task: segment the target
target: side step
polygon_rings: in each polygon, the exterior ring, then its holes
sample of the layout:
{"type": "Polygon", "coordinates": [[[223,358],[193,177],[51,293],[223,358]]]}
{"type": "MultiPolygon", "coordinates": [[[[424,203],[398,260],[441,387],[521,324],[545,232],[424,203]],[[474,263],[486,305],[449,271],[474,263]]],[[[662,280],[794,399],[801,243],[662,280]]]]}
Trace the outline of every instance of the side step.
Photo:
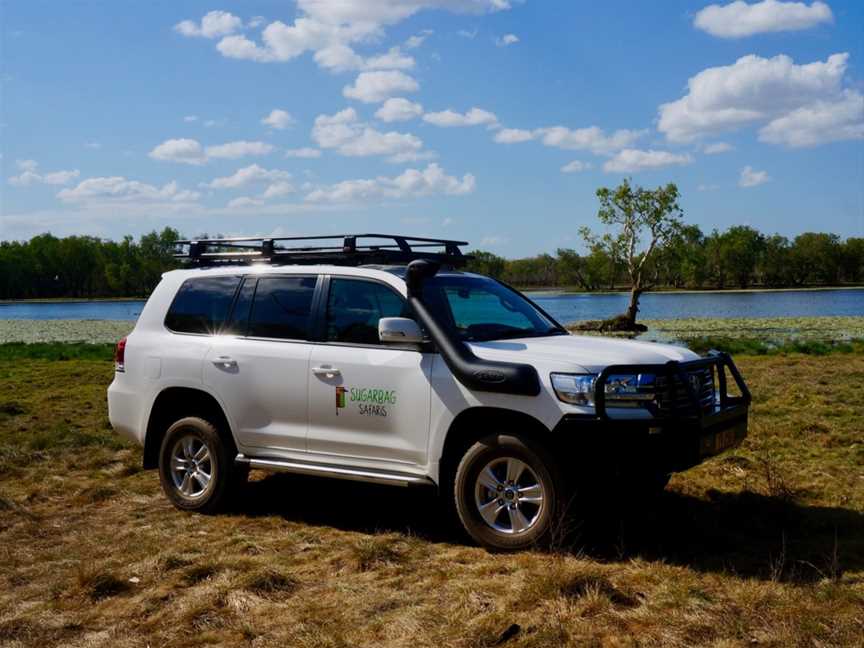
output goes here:
{"type": "Polygon", "coordinates": [[[235,461],[239,463],[246,464],[251,468],[275,472],[283,472],[341,479],[398,486],[434,486],[434,482],[427,477],[403,473],[387,472],[364,468],[353,468],[280,459],[268,459],[247,457],[239,453],[235,461]]]}

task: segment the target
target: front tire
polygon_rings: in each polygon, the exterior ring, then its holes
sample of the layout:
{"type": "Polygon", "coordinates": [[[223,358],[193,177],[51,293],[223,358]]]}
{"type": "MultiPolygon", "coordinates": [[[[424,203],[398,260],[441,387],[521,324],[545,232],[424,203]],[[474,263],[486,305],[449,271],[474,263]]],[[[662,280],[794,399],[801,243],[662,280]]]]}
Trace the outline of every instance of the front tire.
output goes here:
{"type": "Polygon", "coordinates": [[[225,442],[216,427],[207,420],[197,417],[186,417],[175,422],[167,430],[160,449],[159,462],[160,481],[164,492],[173,505],[180,510],[212,513],[224,507],[237,476],[234,465],[235,454],[225,442]]]}
{"type": "Polygon", "coordinates": [[[478,543],[492,550],[511,551],[524,549],[548,542],[554,530],[562,521],[564,492],[562,480],[553,456],[541,446],[518,435],[491,435],[482,439],[469,448],[460,462],[456,472],[454,493],[457,512],[464,529],[478,543]]]}

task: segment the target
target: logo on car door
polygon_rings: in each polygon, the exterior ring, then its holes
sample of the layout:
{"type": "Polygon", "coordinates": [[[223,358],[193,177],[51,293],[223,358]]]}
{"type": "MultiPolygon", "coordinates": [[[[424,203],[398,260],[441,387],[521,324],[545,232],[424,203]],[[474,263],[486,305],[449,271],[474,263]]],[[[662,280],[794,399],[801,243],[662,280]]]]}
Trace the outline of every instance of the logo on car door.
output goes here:
{"type": "Polygon", "coordinates": [[[368,416],[388,417],[387,407],[396,405],[396,390],[376,388],[349,388],[341,385],[335,387],[336,414],[339,415],[340,410],[347,409],[349,403],[357,403],[356,411],[361,415],[368,416]]]}

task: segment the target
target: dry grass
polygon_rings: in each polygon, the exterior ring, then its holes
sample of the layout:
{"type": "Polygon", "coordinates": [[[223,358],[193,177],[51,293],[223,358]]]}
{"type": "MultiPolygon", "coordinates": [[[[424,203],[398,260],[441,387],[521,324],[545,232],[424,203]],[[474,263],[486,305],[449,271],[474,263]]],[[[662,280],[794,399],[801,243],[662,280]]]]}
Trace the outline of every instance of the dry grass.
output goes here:
{"type": "Polygon", "coordinates": [[[161,495],[155,473],[139,471],[140,451],[121,444],[108,430],[103,393],[112,371],[109,362],[24,360],[0,366],[0,646],[123,646],[170,645],[483,647],[598,646],[861,646],[864,633],[864,446],[864,355],[745,358],[740,362],[756,396],[751,436],[743,447],[673,479],[670,491],[649,505],[623,506],[608,520],[580,528],[578,545],[555,551],[496,556],[466,544],[442,523],[430,494],[283,476],[253,480],[235,512],[211,517],[178,513],[161,495]]]}

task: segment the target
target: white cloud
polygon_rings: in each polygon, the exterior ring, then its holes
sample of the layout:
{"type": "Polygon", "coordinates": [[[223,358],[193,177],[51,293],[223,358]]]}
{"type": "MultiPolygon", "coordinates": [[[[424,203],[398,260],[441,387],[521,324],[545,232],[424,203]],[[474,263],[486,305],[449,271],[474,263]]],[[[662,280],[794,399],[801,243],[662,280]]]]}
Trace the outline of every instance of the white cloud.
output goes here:
{"type": "Polygon", "coordinates": [[[496,39],[496,45],[499,47],[504,47],[518,43],[520,39],[516,35],[511,33],[512,34],[506,34],[503,36],[496,39]]]}
{"type": "Polygon", "coordinates": [[[63,202],[81,204],[139,202],[143,201],[152,202],[170,202],[177,203],[196,202],[200,196],[199,192],[180,189],[175,181],[169,182],[160,188],[149,184],[134,180],[129,180],[124,177],[117,176],[113,177],[95,177],[84,180],[75,187],[61,190],[56,196],[63,202]]]}
{"type": "Polygon", "coordinates": [[[241,140],[214,146],[208,146],[206,150],[207,156],[211,158],[236,159],[247,156],[257,156],[266,155],[272,152],[275,147],[268,143],[257,141],[245,141],[241,140]]]}
{"type": "Polygon", "coordinates": [[[645,134],[643,130],[638,131],[622,129],[608,134],[598,127],[594,126],[577,129],[572,129],[561,126],[535,129],[535,136],[539,137],[545,146],[571,150],[587,150],[597,154],[609,154],[627,147],[631,145],[645,134]]]}
{"type": "Polygon", "coordinates": [[[831,23],[833,19],[832,11],[825,2],[815,1],[808,5],[806,2],[790,2],[775,0],[765,0],[751,4],[738,0],[725,5],[712,4],[697,12],[694,19],[694,26],[715,36],[723,38],[739,38],[761,33],[803,30],[824,23],[831,23]]]}
{"type": "Polygon", "coordinates": [[[341,72],[359,70],[412,69],[416,63],[413,57],[402,53],[398,46],[392,48],[383,54],[376,55],[366,58],[356,53],[350,46],[340,43],[334,43],[315,52],[314,59],[319,66],[334,72],[341,72]]]}
{"type": "Polygon", "coordinates": [[[262,199],[268,199],[276,197],[281,197],[295,192],[296,190],[292,184],[286,181],[281,181],[270,184],[262,195],[262,199]]]}
{"type": "Polygon", "coordinates": [[[415,49],[420,47],[425,41],[428,37],[434,33],[432,29],[424,29],[420,33],[410,36],[405,42],[405,47],[408,49],[415,49]]]}
{"type": "Polygon", "coordinates": [[[375,113],[375,117],[380,120],[386,122],[396,122],[407,121],[418,117],[423,114],[423,109],[421,104],[410,101],[404,98],[388,98],[375,113]]]}
{"type": "Polygon", "coordinates": [[[264,204],[264,199],[245,196],[233,199],[225,205],[230,209],[240,209],[260,206],[264,204]]]}
{"type": "Polygon", "coordinates": [[[745,188],[754,187],[766,183],[771,179],[767,172],[754,170],[751,166],[745,166],[741,171],[739,181],[739,186],[745,188]]]}
{"type": "Polygon", "coordinates": [[[203,185],[213,189],[232,189],[246,186],[250,184],[261,183],[270,183],[280,181],[288,181],[291,177],[291,173],[287,171],[272,169],[274,170],[268,170],[256,164],[239,169],[233,174],[229,176],[217,178],[203,185]]]}
{"type": "Polygon", "coordinates": [[[477,107],[473,107],[464,114],[461,114],[448,109],[440,112],[436,112],[428,113],[423,116],[423,120],[431,124],[441,127],[459,127],[479,125],[485,125],[491,128],[498,125],[498,120],[495,114],[477,107]]]}
{"type": "Polygon", "coordinates": [[[228,12],[216,10],[208,12],[201,20],[200,24],[190,20],[185,20],[179,23],[174,26],[175,31],[187,37],[194,37],[215,38],[233,33],[242,28],[242,20],[228,12]]]}
{"type": "Polygon", "coordinates": [[[205,149],[196,139],[169,139],[155,147],[148,155],[154,160],[182,163],[194,165],[202,165],[212,158],[234,159],[246,156],[266,155],[274,151],[274,146],[267,143],[255,141],[236,141],[214,146],[209,146],[205,149]]]}
{"type": "Polygon", "coordinates": [[[180,138],[182,139],[170,139],[156,146],[148,155],[153,159],[161,161],[166,161],[197,165],[204,164],[207,160],[206,155],[200,143],[196,140],[180,138]]]}
{"type": "Polygon", "coordinates": [[[479,246],[484,247],[497,247],[505,244],[509,242],[508,238],[498,235],[488,235],[481,238],[479,246]]]}
{"type": "Polygon", "coordinates": [[[630,147],[648,132],[644,130],[637,130],[621,129],[608,133],[596,126],[574,129],[562,126],[536,128],[532,130],[505,128],[498,131],[493,138],[496,143],[507,144],[514,144],[539,139],[545,146],[569,150],[584,150],[599,155],[611,155],[618,151],[630,147]]]}
{"type": "Polygon", "coordinates": [[[658,128],[670,141],[689,142],[705,136],[771,121],[817,103],[829,101],[840,102],[847,96],[842,87],[842,81],[847,68],[849,54],[840,52],[825,60],[797,66],[789,56],[781,55],[768,59],[753,55],[739,58],[733,65],[707,68],[688,80],[688,93],[680,99],[660,106],[658,128]]]}
{"type": "Polygon", "coordinates": [[[424,170],[408,169],[398,176],[369,179],[348,180],[326,187],[315,189],[306,196],[307,202],[325,202],[342,203],[395,200],[421,197],[435,194],[452,195],[464,195],[472,192],[475,187],[475,177],[467,173],[460,179],[446,174],[442,168],[435,163],[431,163],[424,170]]]}
{"type": "Polygon", "coordinates": [[[413,58],[402,55],[394,56],[392,51],[368,61],[354,52],[352,45],[381,41],[386,27],[396,24],[422,10],[440,9],[463,13],[482,13],[510,9],[510,3],[504,0],[379,0],[373,3],[362,0],[341,0],[337,2],[322,0],[297,0],[298,16],[291,25],[277,20],[263,28],[259,42],[238,34],[226,35],[216,46],[223,56],[263,62],[288,61],[307,52],[314,52],[317,64],[334,71],[367,69],[385,67],[389,69],[410,67],[414,65],[413,58]]]}
{"type": "Polygon", "coordinates": [[[102,145],[100,142],[91,140],[92,141],[86,141],[84,144],[85,147],[90,149],[97,150],[101,149],[102,145]]]}
{"type": "Polygon", "coordinates": [[[478,29],[471,30],[461,29],[457,31],[457,35],[467,39],[472,40],[476,37],[478,33],[478,29]]]}
{"type": "Polygon", "coordinates": [[[322,149],[335,149],[340,155],[353,157],[370,156],[389,156],[390,161],[399,162],[421,159],[430,156],[428,152],[422,151],[423,143],[421,139],[411,134],[392,131],[384,133],[358,121],[357,113],[352,107],[331,115],[319,115],[315,120],[312,131],[312,138],[322,149]]]}
{"type": "Polygon", "coordinates": [[[847,90],[837,99],[814,102],[773,120],[760,130],[759,139],[764,142],[783,145],[793,148],[810,147],[836,141],[864,139],[864,96],[857,91],[847,90]]]}
{"type": "Polygon", "coordinates": [[[629,149],[623,149],[604,164],[603,169],[606,172],[627,173],[660,168],[669,166],[684,165],[690,164],[693,160],[689,154],[676,154],[666,151],[629,149]]]}
{"type": "Polygon", "coordinates": [[[721,185],[713,184],[699,184],[696,189],[701,192],[709,191],[713,191],[719,189],[721,185]]]}
{"type": "Polygon", "coordinates": [[[522,129],[505,128],[498,131],[493,138],[495,142],[507,144],[516,143],[520,143],[534,139],[535,135],[533,131],[522,129]]]}
{"type": "Polygon", "coordinates": [[[294,124],[295,122],[294,118],[286,111],[281,109],[274,109],[266,116],[261,121],[262,124],[277,130],[283,130],[294,124]]]}
{"type": "Polygon", "coordinates": [[[45,173],[42,180],[46,185],[64,185],[68,184],[73,180],[79,177],[80,173],[77,169],[75,170],[64,170],[45,173]]]}
{"type": "Polygon", "coordinates": [[[37,184],[56,185],[65,185],[69,183],[80,175],[79,170],[61,170],[43,173],[38,172],[38,163],[34,160],[17,160],[16,165],[21,172],[17,176],[13,176],[8,179],[9,185],[25,187],[37,184]]]}
{"type": "Polygon", "coordinates": [[[343,87],[343,95],[347,98],[351,98],[366,103],[378,103],[394,95],[409,92],[416,92],[419,88],[417,81],[408,75],[396,70],[363,72],[358,75],[353,84],[343,87]]]}
{"type": "Polygon", "coordinates": [[[284,154],[286,158],[300,158],[304,159],[321,158],[322,153],[319,149],[308,147],[302,147],[304,148],[290,149],[286,150],[284,154]]]}
{"type": "Polygon", "coordinates": [[[194,115],[188,115],[183,118],[184,123],[191,123],[196,121],[199,119],[198,116],[194,115]]]}
{"type": "Polygon", "coordinates": [[[363,68],[369,70],[386,70],[409,69],[413,68],[416,64],[414,58],[401,52],[400,48],[397,46],[389,49],[386,53],[370,57],[365,60],[363,64],[363,68]]]}
{"type": "Polygon", "coordinates": [[[579,160],[575,160],[561,167],[561,172],[566,173],[578,173],[592,168],[591,163],[584,162],[579,160]]]}
{"type": "Polygon", "coordinates": [[[734,150],[733,146],[725,142],[717,142],[706,145],[703,149],[703,152],[707,155],[713,155],[725,153],[734,150]]]}

